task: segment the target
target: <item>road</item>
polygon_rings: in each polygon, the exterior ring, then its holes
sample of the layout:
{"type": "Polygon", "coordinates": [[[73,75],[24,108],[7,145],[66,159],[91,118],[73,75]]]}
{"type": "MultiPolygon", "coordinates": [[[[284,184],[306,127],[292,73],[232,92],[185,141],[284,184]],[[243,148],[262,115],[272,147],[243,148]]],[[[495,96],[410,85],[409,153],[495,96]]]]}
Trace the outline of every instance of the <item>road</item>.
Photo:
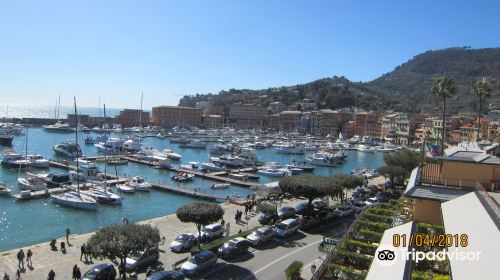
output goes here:
{"type": "Polygon", "coordinates": [[[219,260],[217,265],[206,271],[199,277],[202,279],[233,279],[250,280],[257,279],[261,280],[274,279],[285,279],[284,274],[284,270],[295,260],[300,261],[304,264],[303,275],[311,276],[310,267],[314,262],[318,267],[325,254],[318,251],[318,245],[322,241],[324,236],[333,237],[338,237],[342,235],[347,227],[352,221],[352,219],[346,219],[343,223],[326,226],[316,232],[310,233],[298,232],[284,240],[275,239],[262,247],[258,249],[251,248],[248,253],[229,261],[219,260]]]}

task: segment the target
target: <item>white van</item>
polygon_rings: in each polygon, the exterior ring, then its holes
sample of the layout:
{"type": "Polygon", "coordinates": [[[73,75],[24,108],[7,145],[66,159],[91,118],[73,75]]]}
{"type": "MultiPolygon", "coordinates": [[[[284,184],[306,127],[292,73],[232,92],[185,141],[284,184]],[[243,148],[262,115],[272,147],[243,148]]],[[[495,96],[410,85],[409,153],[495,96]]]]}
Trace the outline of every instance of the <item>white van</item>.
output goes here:
{"type": "Polygon", "coordinates": [[[285,237],[291,234],[296,232],[299,228],[299,224],[297,220],[295,219],[288,219],[278,223],[275,227],[276,227],[275,236],[280,237],[285,237]]]}

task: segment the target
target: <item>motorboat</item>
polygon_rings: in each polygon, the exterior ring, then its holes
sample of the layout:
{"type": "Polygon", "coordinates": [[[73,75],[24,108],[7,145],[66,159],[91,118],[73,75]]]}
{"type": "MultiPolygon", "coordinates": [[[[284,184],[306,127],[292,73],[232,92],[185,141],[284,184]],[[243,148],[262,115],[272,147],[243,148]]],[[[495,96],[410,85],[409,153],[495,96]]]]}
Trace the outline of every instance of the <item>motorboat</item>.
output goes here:
{"type": "Polygon", "coordinates": [[[93,198],[78,191],[69,191],[69,192],[58,194],[50,194],[51,201],[57,204],[74,208],[93,211],[97,210],[97,201],[93,198]]]}
{"type": "Polygon", "coordinates": [[[244,179],[247,180],[258,180],[260,179],[260,175],[256,174],[248,173],[240,173],[244,175],[244,179]]]}
{"type": "Polygon", "coordinates": [[[84,143],[87,145],[91,145],[95,144],[95,139],[93,138],[89,135],[84,139],[84,143]]]}
{"type": "Polygon", "coordinates": [[[44,190],[48,187],[47,186],[46,182],[42,179],[38,177],[34,176],[29,176],[29,175],[26,177],[20,177],[17,179],[18,185],[22,190],[37,191],[44,190]]]}
{"type": "Polygon", "coordinates": [[[342,160],[330,153],[324,152],[319,152],[310,156],[306,156],[306,161],[310,164],[319,166],[323,166],[334,167],[341,163],[342,160]]]}
{"type": "Polygon", "coordinates": [[[102,203],[120,205],[122,204],[122,200],[120,196],[109,191],[104,190],[100,188],[94,187],[94,188],[88,191],[81,192],[93,198],[98,202],[102,203]]]}
{"type": "Polygon", "coordinates": [[[135,138],[133,139],[129,139],[123,142],[122,147],[124,151],[135,153],[141,150],[142,148],[142,146],[139,139],[135,138]]]}
{"type": "Polygon", "coordinates": [[[135,188],[130,186],[126,184],[116,184],[116,187],[119,192],[127,193],[132,194],[130,193],[135,193],[135,188]]]}
{"type": "Polygon", "coordinates": [[[182,144],[186,144],[191,142],[188,139],[184,138],[172,138],[168,141],[171,143],[182,144]]]}
{"type": "Polygon", "coordinates": [[[213,163],[207,162],[203,163],[201,163],[201,169],[203,169],[211,171],[222,171],[225,169],[222,167],[218,166],[213,163]]]}
{"type": "Polygon", "coordinates": [[[172,160],[178,161],[183,157],[179,154],[174,152],[173,150],[169,149],[164,149],[162,152],[165,156],[172,160]]]}
{"type": "Polygon", "coordinates": [[[6,184],[2,182],[0,182],[0,195],[5,195],[9,194],[12,190],[6,186],[6,184]]]}
{"type": "Polygon", "coordinates": [[[357,146],[357,151],[369,153],[374,153],[376,151],[373,147],[362,144],[361,144],[357,146]]]}
{"type": "Polygon", "coordinates": [[[193,170],[193,171],[198,169],[199,167],[199,162],[192,161],[190,162],[189,163],[184,165],[180,165],[180,168],[183,169],[189,170],[193,170]]]}
{"type": "Polygon", "coordinates": [[[29,164],[29,161],[25,159],[25,158],[22,154],[15,152],[11,150],[5,150],[3,156],[1,163],[3,166],[11,168],[27,168],[29,164]]]}
{"type": "Polygon", "coordinates": [[[181,170],[177,173],[177,174],[172,176],[172,179],[178,182],[184,182],[192,180],[192,179],[195,175],[194,174],[190,174],[181,170]]]}
{"type": "Polygon", "coordinates": [[[297,145],[292,144],[290,145],[284,145],[276,148],[277,153],[288,154],[304,154],[304,147],[297,145]]]}
{"type": "Polygon", "coordinates": [[[99,167],[96,164],[88,162],[80,165],[79,166],[77,171],[70,171],[71,176],[74,180],[87,181],[98,181],[103,179],[104,178],[103,174],[99,171],[99,167]]]}
{"type": "Polygon", "coordinates": [[[50,132],[59,132],[66,133],[75,132],[75,128],[71,127],[70,125],[65,123],[58,122],[52,125],[44,125],[43,127],[45,131],[50,132]]]}
{"type": "Polygon", "coordinates": [[[238,156],[235,157],[238,162],[242,165],[250,166],[254,166],[262,164],[258,159],[258,158],[257,154],[255,150],[250,148],[243,148],[238,156]]]}
{"type": "Polygon", "coordinates": [[[230,187],[230,184],[228,183],[221,183],[217,184],[213,184],[211,187],[213,189],[225,189],[230,187]]]}
{"type": "Polygon", "coordinates": [[[48,188],[62,187],[71,185],[72,183],[70,176],[66,173],[59,173],[39,174],[33,174],[27,173],[30,175],[38,177],[45,181],[45,184],[46,182],[48,188]]]}
{"type": "Polygon", "coordinates": [[[300,168],[294,167],[286,167],[285,170],[287,176],[298,175],[304,172],[304,170],[300,168]]]}
{"type": "Polygon", "coordinates": [[[29,164],[31,167],[38,168],[49,168],[49,160],[45,159],[44,157],[38,154],[29,154],[28,157],[29,164]]]}
{"type": "Polygon", "coordinates": [[[285,176],[286,171],[281,169],[273,168],[263,168],[265,169],[258,170],[258,174],[264,175],[266,176],[277,177],[281,177],[285,176]]]}
{"type": "Polygon", "coordinates": [[[135,176],[129,181],[128,185],[132,187],[137,191],[149,191],[151,188],[152,187],[150,183],[146,182],[141,176],[135,176]]]}
{"type": "Polygon", "coordinates": [[[201,149],[205,149],[206,147],[206,143],[200,140],[192,140],[192,141],[188,143],[184,143],[180,144],[180,147],[185,148],[201,149]]]}
{"type": "Polygon", "coordinates": [[[288,168],[298,168],[305,172],[313,172],[315,168],[315,166],[307,163],[308,162],[300,162],[300,163],[295,161],[291,161],[290,163],[285,166],[288,168]]]}
{"type": "Polygon", "coordinates": [[[3,130],[0,130],[0,145],[5,146],[11,146],[14,138],[14,134],[5,129],[1,129],[3,130]]]}
{"type": "Polygon", "coordinates": [[[231,156],[232,155],[222,155],[224,156],[216,157],[211,157],[210,160],[213,164],[214,163],[224,166],[231,167],[242,167],[243,165],[240,160],[239,158],[231,156]]]}
{"type": "Polygon", "coordinates": [[[66,157],[73,158],[80,157],[82,154],[80,147],[77,143],[69,141],[68,142],[54,145],[53,148],[54,152],[58,155],[66,157]]]}
{"type": "Polygon", "coordinates": [[[384,145],[376,147],[376,150],[379,152],[388,153],[396,151],[398,148],[397,146],[390,144],[384,144],[384,145]]]}
{"type": "Polygon", "coordinates": [[[93,145],[97,148],[99,152],[108,154],[109,155],[115,155],[120,154],[122,150],[122,146],[124,143],[121,139],[115,138],[110,138],[103,142],[99,142],[93,145]]]}
{"type": "Polygon", "coordinates": [[[228,174],[229,177],[233,179],[242,180],[246,179],[246,178],[245,174],[241,173],[231,172],[228,174]]]}

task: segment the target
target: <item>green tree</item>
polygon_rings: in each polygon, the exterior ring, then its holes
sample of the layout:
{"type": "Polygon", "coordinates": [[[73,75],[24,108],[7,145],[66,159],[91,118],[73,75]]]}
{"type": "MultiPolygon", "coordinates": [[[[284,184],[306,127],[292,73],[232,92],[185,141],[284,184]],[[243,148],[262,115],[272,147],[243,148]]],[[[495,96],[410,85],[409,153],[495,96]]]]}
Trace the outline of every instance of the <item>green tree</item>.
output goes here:
{"type": "Polygon", "coordinates": [[[359,186],[363,186],[363,178],[356,176],[348,174],[336,174],[331,177],[331,183],[334,188],[334,189],[338,191],[334,193],[331,193],[336,196],[340,196],[341,200],[342,202],[343,200],[346,195],[344,191],[352,190],[359,186]]]}
{"type": "Polygon", "coordinates": [[[386,154],[384,157],[384,162],[389,166],[398,166],[403,168],[407,172],[405,173],[409,173],[416,167],[421,164],[422,160],[421,156],[417,152],[407,149],[402,149],[398,151],[390,154],[386,154]]]}
{"type": "Polygon", "coordinates": [[[380,174],[387,178],[390,178],[391,184],[394,188],[394,179],[398,177],[404,177],[407,173],[405,169],[399,166],[389,165],[381,167],[376,171],[380,174]]]}
{"type": "MultiPolygon", "coordinates": [[[[264,214],[273,215],[273,214],[277,215],[278,211],[278,202],[276,201],[271,202],[261,203],[257,205],[257,211],[258,211],[264,214]]],[[[274,224],[275,220],[271,221],[271,224],[274,224]]]]}
{"type": "Polygon", "coordinates": [[[193,223],[196,225],[198,232],[198,248],[201,248],[201,227],[215,222],[221,219],[224,215],[224,211],[220,205],[216,203],[212,202],[207,202],[201,201],[199,202],[195,202],[191,204],[184,205],[177,209],[176,214],[178,218],[181,222],[188,223],[193,223]]]}
{"type": "Polygon", "coordinates": [[[303,263],[299,261],[294,261],[287,267],[285,271],[285,275],[287,280],[296,280],[301,279],[301,273],[303,265],[303,263]]]}
{"type": "MultiPolygon", "coordinates": [[[[124,267],[126,258],[131,255],[136,253],[158,245],[160,241],[160,234],[158,229],[150,226],[151,225],[131,224],[127,224],[125,225],[115,225],[104,227],[91,236],[87,243],[90,248],[92,254],[96,256],[113,260],[117,258],[120,260],[120,267],[124,267]]],[[[126,279],[124,274],[122,279],[126,279]]]]}
{"type": "Polygon", "coordinates": [[[482,80],[475,82],[472,86],[470,91],[471,95],[479,99],[478,121],[477,137],[477,141],[481,140],[480,139],[481,122],[482,104],[484,100],[485,99],[491,97],[491,90],[485,78],[482,79],[482,80]]]}
{"type": "Polygon", "coordinates": [[[309,214],[309,211],[312,207],[312,201],[317,198],[321,198],[331,194],[332,192],[332,188],[330,180],[328,180],[328,177],[321,176],[307,175],[300,175],[296,176],[292,176],[286,177],[280,180],[279,186],[282,192],[290,194],[297,197],[305,197],[308,201],[308,207],[306,213],[309,214]]]}
{"type": "Polygon", "coordinates": [[[446,121],[446,99],[454,96],[456,92],[456,88],[453,79],[445,77],[442,77],[437,79],[435,83],[431,89],[431,93],[437,97],[442,99],[442,124],[441,147],[441,155],[444,155],[444,142],[446,135],[445,125],[446,121]]]}

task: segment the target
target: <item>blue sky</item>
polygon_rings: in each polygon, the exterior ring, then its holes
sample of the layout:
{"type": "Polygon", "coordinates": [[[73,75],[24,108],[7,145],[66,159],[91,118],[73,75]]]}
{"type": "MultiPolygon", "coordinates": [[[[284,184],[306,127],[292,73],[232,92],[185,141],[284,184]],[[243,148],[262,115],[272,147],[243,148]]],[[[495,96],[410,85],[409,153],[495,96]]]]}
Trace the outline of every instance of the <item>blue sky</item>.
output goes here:
{"type": "Polygon", "coordinates": [[[499,1],[298,1],[192,1],[188,0],[170,1],[21,1],[0,1],[0,103],[35,104],[53,104],[60,94],[64,105],[70,105],[75,94],[80,106],[97,106],[99,97],[110,107],[139,107],[140,95],[144,91],[144,108],[159,105],[176,105],[180,97],[186,94],[215,92],[231,88],[249,88],[256,89],[308,82],[319,78],[344,75],[354,81],[370,81],[423,51],[456,46],[471,46],[475,48],[499,47],[500,33],[499,1]]]}

